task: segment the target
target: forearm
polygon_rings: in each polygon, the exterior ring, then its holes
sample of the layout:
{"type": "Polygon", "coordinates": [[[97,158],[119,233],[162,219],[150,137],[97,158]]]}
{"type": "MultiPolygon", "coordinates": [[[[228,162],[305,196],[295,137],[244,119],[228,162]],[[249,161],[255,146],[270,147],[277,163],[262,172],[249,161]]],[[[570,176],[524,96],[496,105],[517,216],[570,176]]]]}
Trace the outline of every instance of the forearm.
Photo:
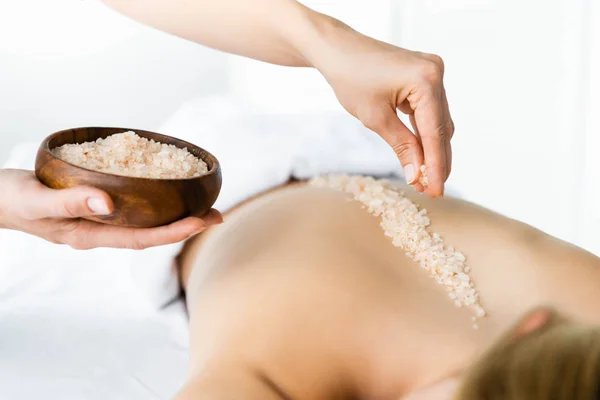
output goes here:
{"type": "Polygon", "coordinates": [[[293,0],[102,0],[109,6],[135,20],[158,29],[212,48],[280,65],[314,67],[319,54],[325,55],[328,51],[328,41],[326,36],[336,27],[342,26],[338,21],[310,9],[293,0]]]}

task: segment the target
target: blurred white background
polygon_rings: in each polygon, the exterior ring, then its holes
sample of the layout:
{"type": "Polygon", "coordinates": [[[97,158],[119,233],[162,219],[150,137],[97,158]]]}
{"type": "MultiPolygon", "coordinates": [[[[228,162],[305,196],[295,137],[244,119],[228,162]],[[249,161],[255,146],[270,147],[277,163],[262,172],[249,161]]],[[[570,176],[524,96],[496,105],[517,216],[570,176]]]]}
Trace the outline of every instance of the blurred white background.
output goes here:
{"type": "MultiPolygon", "coordinates": [[[[454,171],[449,183],[466,198],[527,223],[600,254],[600,162],[595,154],[600,148],[600,5],[594,0],[394,0],[350,0],[306,1],[307,5],[336,16],[362,32],[407,48],[440,54],[446,60],[446,87],[456,127],[454,143],[454,171]]],[[[316,71],[276,67],[219,53],[138,25],[109,10],[97,1],[65,0],[0,0],[0,136],[0,163],[4,161],[13,145],[24,140],[40,140],[51,132],[76,126],[109,125],[155,130],[186,101],[216,94],[230,96],[258,111],[274,113],[340,109],[330,89],[316,71]]]]}

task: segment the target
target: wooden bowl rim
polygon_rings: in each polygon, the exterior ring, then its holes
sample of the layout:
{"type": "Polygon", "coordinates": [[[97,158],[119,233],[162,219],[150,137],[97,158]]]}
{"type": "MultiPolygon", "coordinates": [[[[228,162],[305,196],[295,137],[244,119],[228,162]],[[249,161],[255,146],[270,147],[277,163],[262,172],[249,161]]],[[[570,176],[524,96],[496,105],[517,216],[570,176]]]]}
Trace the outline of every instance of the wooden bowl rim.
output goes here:
{"type": "MultiPolygon", "coordinates": [[[[61,130],[47,136],[42,142],[40,146],[48,155],[57,160],[75,168],[85,171],[89,173],[118,178],[146,181],[155,181],[174,182],[189,181],[205,179],[213,175],[217,174],[220,168],[220,164],[217,158],[210,152],[198,146],[178,138],[156,132],[140,129],[136,129],[116,127],[97,127],[80,127],[61,130]],[[80,130],[83,129],[109,129],[122,130],[122,133],[130,131],[136,132],[144,132],[169,138],[174,140],[179,144],[184,144],[190,147],[205,153],[210,158],[212,158],[213,164],[212,168],[205,174],[196,177],[173,179],[175,178],[148,178],[113,174],[105,172],[88,169],[71,163],[57,156],[49,147],[49,142],[56,137],[67,132],[72,131],[80,130]]],[[[181,148],[177,144],[176,147],[181,148]]]]}

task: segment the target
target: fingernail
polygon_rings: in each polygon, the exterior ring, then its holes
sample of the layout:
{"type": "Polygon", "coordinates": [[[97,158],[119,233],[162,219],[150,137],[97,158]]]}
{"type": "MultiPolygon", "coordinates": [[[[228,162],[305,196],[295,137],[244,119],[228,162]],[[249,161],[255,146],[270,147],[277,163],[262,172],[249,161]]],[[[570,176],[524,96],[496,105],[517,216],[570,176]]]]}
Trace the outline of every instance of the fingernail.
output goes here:
{"type": "Polygon", "coordinates": [[[217,211],[211,210],[203,217],[203,222],[204,222],[206,226],[217,225],[222,223],[223,222],[223,218],[221,214],[217,211]]]}
{"type": "Polygon", "coordinates": [[[89,209],[97,215],[106,215],[110,214],[110,212],[108,206],[104,200],[100,198],[94,197],[90,197],[92,198],[88,198],[87,203],[89,209]]]}
{"type": "Polygon", "coordinates": [[[415,180],[415,170],[413,165],[411,164],[409,164],[404,167],[404,171],[405,177],[407,184],[413,184],[415,180]]]}

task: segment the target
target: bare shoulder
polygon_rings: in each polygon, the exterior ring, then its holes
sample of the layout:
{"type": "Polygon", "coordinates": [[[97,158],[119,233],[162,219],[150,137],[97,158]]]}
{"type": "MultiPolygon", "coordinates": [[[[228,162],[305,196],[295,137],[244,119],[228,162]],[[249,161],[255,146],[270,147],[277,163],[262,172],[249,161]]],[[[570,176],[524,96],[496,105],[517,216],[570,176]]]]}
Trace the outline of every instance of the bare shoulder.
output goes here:
{"type": "Polygon", "coordinates": [[[539,278],[537,283],[540,287],[544,287],[548,302],[561,310],[565,315],[569,315],[576,320],[586,323],[600,325],[600,258],[593,254],[579,247],[548,235],[544,235],[536,239],[534,246],[536,250],[536,262],[539,266],[540,270],[539,278]]]}
{"type": "Polygon", "coordinates": [[[211,400],[234,399],[261,400],[284,400],[288,398],[284,392],[273,382],[266,376],[249,368],[244,368],[241,363],[234,363],[233,365],[223,366],[202,373],[191,377],[180,392],[177,395],[173,400],[195,400],[200,399],[211,400]]]}

